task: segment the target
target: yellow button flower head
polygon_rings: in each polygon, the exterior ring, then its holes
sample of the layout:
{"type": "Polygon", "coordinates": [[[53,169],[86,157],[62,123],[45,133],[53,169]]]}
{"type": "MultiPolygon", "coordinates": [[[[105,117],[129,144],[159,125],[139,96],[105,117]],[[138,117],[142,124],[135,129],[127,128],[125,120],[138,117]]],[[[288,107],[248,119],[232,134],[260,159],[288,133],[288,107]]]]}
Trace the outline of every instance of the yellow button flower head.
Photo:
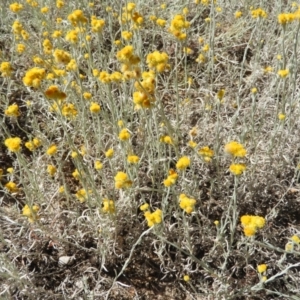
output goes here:
{"type": "Polygon", "coordinates": [[[46,78],[46,73],[45,69],[36,67],[34,67],[26,72],[25,76],[23,78],[23,82],[25,86],[38,88],[39,86],[40,88],[41,81],[46,78]]]}
{"type": "Polygon", "coordinates": [[[187,282],[190,281],[190,277],[188,275],[184,275],[183,279],[185,279],[183,280],[187,282]]]}
{"type": "Polygon", "coordinates": [[[20,116],[19,106],[17,104],[13,104],[9,106],[8,106],[6,110],[5,111],[5,115],[11,117],[16,117],[20,116]]]}
{"type": "Polygon", "coordinates": [[[56,154],[57,152],[57,146],[53,144],[54,145],[52,145],[47,149],[46,154],[51,156],[56,154]]]}
{"type": "Polygon", "coordinates": [[[169,170],[169,175],[163,182],[163,184],[166,186],[164,187],[169,187],[175,184],[178,177],[178,174],[172,169],[169,170]]]}
{"type": "Polygon", "coordinates": [[[14,3],[12,3],[9,7],[12,12],[17,13],[21,10],[23,9],[23,5],[16,2],[14,3]]]}
{"type": "Polygon", "coordinates": [[[267,267],[267,265],[265,264],[261,264],[257,266],[257,271],[260,273],[264,273],[266,271],[267,267]]]}
{"type": "Polygon", "coordinates": [[[40,209],[38,205],[34,205],[31,207],[26,204],[23,208],[22,213],[22,215],[28,218],[28,220],[30,223],[34,223],[39,217],[38,218],[37,214],[39,210],[40,209]]]}
{"type": "Polygon", "coordinates": [[[167,143],[165,144],[173,145],[173,141],[171,137],[167,135],[160,137],[160,142],[167,143]]]}
{"type": "Polygon", "coordinates": [[[293,235],[291,238],[292,241],[296,244],[300,244],[300,239],[297,235],[293,235]]]}
{"type": "Polygon", "coordinates": [[[103,28],[105,24],[105,21],[102,19],[98,19],[94,16],[91,17],[91,22],[92,32],[102,32],[103,28]]]}
{"type": "Polygon", "coordinates": [[[292,13],[282,13],[278,15],[278,23],[284,26],[289,23],[293,22],[295,20],[296,16],[296,14],[292,13]]]}
{"type": "Polygon", "coordinates": [[[99,104],[95,102],[91,102],[90,109],[91,112],[96,114],[100,112],[101,108],[99,104]]]}
{"type": "Polygon", "coordinates": [[[120,131],[119,135],[119,139],[122,141],[125,141],[129,139],[130,138],[130,134],[128,130],[125,128],[124,128],[120,131]]]}
{"type": "Polygon", "coordinates": [[[105,156],[108,158],[112,158],[114,153],[114,150],[111,148],[109,149],[105,152],[105,156]]]}
{"type": "Polygon", "coordinates": [[[159,209],[155,209],[157,210],[152,213],[150,211],[146,211],[144,214],[145,217],[147,221],[149,227],[151,227],[162,222],[162,211],[159,209]]]}
{"type": "Polygon", "coordinates": [[[162,72],[166,70],[169,66],[167,63],[169,58],[167,54],[168,53],[163,52],[161,53],[158,51],[154,51],[153,53],[149,53],[147,56],[146,63],[147,61],[148,67],[149,69],[153,69],[158,72],[162,72]]]}
{"type": "Polygon", "coordinates": [[[45,96],[50,99],[64,100],[67,97],[66,93],[65,93],[59,89],[59,87],[55,85],[51,85],[45,92],[45,96]]]}
{"type": "Polygon", "coordinates": [[[94,166],[95,169],[97,170],[101,170],[103,168],[103,164],[99,161],[95,161],[94,166]]]}
{"type": "Polygon", "coordinates": [[[75,195],[78,200],[82,203],[86,201],[88,194],[86,190],[84,189],[79,189],[76,193],[75,195]]]}
{"type": "Polygon", "coordinates": [[[150,204],[146,203],[140,206],[140,208],[141,211],[145,211],[148,210],[149,206],[149,205],[150,204]]]}
{"type": "Polygon", "coordinates": [[[204,147],[203,147],[198,151],[199,155],[201,155],[206,162],[210,162],[214,154],[214,151],[207,146],[204,147]]]}
{"type": "Polygon", "coordinates": [[[139,162],[140,158],[138,156],[134,155],[128,155],[127,158],[128,163],[135,164],[137,164],[139,162]]]}
{"type": "Polygon", "coordinates": [[[176,164],[176,168],[179,170],[184,170],[188,167],[190,166],[190,158],[186,156],[184,156],[180,158],[176,164]]]}
{"type": "Polygon", "coordinates": [[[78,113],[76,108],[74,104],[73,103],[69,103],[64,105],[63,104],[62,111],[62,115],[69,119],[71,119],[77,116],[78,113]]]}
{"type": "Polygon", "coordinates": [[[193,212],[195,204],[196,204],[196,200],[188,197],[184,194],[180,194],[179,198],[179,202],[180,208],[182,208],[185,212],[189,214],[193,212]]]}
{"type": "Polygon", "coordinates": [[[230,168],[230,172],[235,175],[237,176],[242,174],[246,169],[246,165],[244,164],[231,164],[229,170],[230,168]]]}
{"type": "Polygon", "coordinates": [[[242,12],[240,11],[236,11],[234,14],[235,18],[239,18],[242,17],[242,12]]]}
{"type": "Polygon", "coordinates": [[[122,31],[121,34],[122,38],[127,41],[131,40],[133,35],[132,32],[126,31],[122,31]]]}
{"type": "MultiPolygon", "coordinates": [[[[161,27],[165,27],[166,23],[166,20],[162,19],[157,19],[157,21],[155,18],[155,20],[152,21],[155,21],[156,20],[156,22],[157,25],[161,27]]],[[[155,15],[154,17],[156,18],[155,15]]]]}
{"type": "Polygon", "coordinates": [[[276,73],[282,78],[284,78],[288,76],[289,74],[289,69],[282,69],[284,70],[280,70],[276,73]]]}
{"type": "Polygon", "coordinates": [[[2,62],[0,66],[0,70],[2,78],[3,77],[10,77],[12,72],[12,67],[10,63],[11,62],[2,62]]]}
{"type": "Polygon", "coordinates": [[[47,172],[48,172],[50,176],[54,176],[57,170],[57,168],[56,167],[52,165],[48,165],[47,168],[47,172]]]}
{"type": "Polygon", "coordinates": [[[84,15],[82,10],[76,10],[69,14],[68,19],[71,23],[73,26],[77,26],[81,24],[82,25],[86,23],[87,23],[88,20],[84,15]]]}
{"type": "Polygon", "coordinates": [[[140,62],[140,60],[138,56],[134,55],[134,51],[133,46],[129,45],[127,46],[124,47],[124,48],[117,52],[117,57],[118,61],[119,61],[124,64],[129,65],[134,65],[140,62]]]}
{"type": "Polygon", "coordinates": [[[70,62],[71,58],[70,54],[67,52],[63,50],[57,49],[55,49],[53,53],[53,57],[54,57],[56,63],[61,64],[67,65],[70,62]]]}
{"type": "Polygon", "coordinates": [[[255,235],[256,231],[259,229],[263,228],[265,225],[265,218],[259,216],[247,215],[243,215],[240,220],[244,229],[244,232],[245,236],[251,236],[255,235]]]}
{"type": "Polygon", "coordinates": [[[233,155],[235,157],[242,157],[246,156],[247,152],[243,146],[243,145],[235,141],[231,141],[225,145],[225,149],[224,149],[226,153],[233,155]]]}
{"type": "Polygon", "coordinates": [[[17,193],[19,191],[19,187],[18,189],[17,184],[11,181],[9,181],[9,182],[5,184],[5,188],[11,193],[17,193]]]}
{"type": "Polygon", "coordinates": [[[118,172],[114,178],[115,182],[115,188],[120,189],[124,188],[128,188],[132,186],[132,181],[130,180],[129,179],[127,174],[123,172],[118,172]]]}
{"type": "Polygon", "coordinates": [[[13,138],[7,138],[4,143],[6,147],[7,147],[9,151],[14,152],[18,152],[21,148],[21,144],[22,142],[20,138],[19,137],[15,137],[13,138]]]}
{"type": "Polygon", "coordinates": [[[104,198],[102,204],[103,205],[102,210],[104,213],[108,213],[113,214],[115,213],[115,205],[113,200],[111,200],[104,198]]]}
{"type": "Polygon", "coordinates": [[[263,9],[259,8],[258,9],[252,10],[251,11],[252,18],[266,18],[267,16],[267,14],[263,9]]]}

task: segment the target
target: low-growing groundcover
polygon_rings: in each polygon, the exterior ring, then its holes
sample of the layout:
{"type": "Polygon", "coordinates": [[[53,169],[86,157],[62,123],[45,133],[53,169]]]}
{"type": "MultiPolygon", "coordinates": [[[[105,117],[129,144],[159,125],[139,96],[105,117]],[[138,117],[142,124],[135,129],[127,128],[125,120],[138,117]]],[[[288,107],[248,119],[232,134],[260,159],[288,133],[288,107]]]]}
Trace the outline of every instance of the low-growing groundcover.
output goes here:
{"type": "Polygon", "coordinates": [[[1,2],[0,67],[0,107],[1,117],[0,164],[0,250],[0,299],[299,299],[300,281],[300,187],[299,183],[300,165],[299,52],[300,5],[292,1],[221,1],[215,0],[175,1],[101,1],[25,0],[17,2],[6,0],[1,2]]]}

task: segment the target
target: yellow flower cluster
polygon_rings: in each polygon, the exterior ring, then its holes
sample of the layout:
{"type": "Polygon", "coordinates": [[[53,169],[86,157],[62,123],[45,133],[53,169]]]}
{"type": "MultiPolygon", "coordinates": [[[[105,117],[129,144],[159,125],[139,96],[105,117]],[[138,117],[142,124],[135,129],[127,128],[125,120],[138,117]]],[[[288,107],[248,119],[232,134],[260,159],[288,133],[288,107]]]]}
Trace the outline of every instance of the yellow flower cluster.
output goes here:
{"type": "Polygon", "coordinates": [[[282,78],[284,78],[288,76],[289,74],[289,69],[282,69],[284,70],[279,70],[277,74],[282,78]]]}
{"type": "Polygon", "coordinates": [[[17,183],[15,183],[11,181],[9,181],[9,182],[5,184],[5,188],[11,193],[16,193],[20,190],[19,189],[16,184],[17,183]]]}
{"type": "Polygon", "coordinates": [[[13,104],[9,106],[8,106],[6,110],[5,111],[5,115],[11,117],[16,117],[20,116],[19,106],[17,104],[13,104]]]}
{"type": "Polygon", "coordinates": [[[47,167],[47,171],[50,176],[54,176],[57,171],[57,168],[53,165],[48,165],[47,167]]]}
{"type": "Polygon", "coordinates": [[[105,24],[105,21],[102,19],[97,19],[96,16],[92,16],[91,19],[91,26],[92,32],[100,32],[102,31],[105,24]]]}
{"type": "Polygon", "coordinates": [[[74,26],[78,26],[87,23],[88,20],[84,15],[82,10],[76,10],[74,11],[68,15],[68,19],[71,23],[74,26]]]}
{"type": "Polygon", "coordinates": [[[247,153],[247,152],[243,146],[243,145],[235,141],[231,141],[225,145],[225,149],[224,149],[226,153],[230,154],[235,157],[245,157],[247,153]]]}
{"type": "Polygon", "coordinates": [[[123,7],[123,12],[120,18],[120,22],[124,24],[126,23],[133,22],[133,28],[136,29],[140,27],[143,23],[144,20],[141,14],[136,11],[135,10],[136,5],[132,2],[128,2],[127,5],[128,6],[123,7]]]}
{"type": "Polygon", "coordinates": [[[17,13],[21,10],[23,9],[23,5],[16,2],[14,3],[12,3],[9,7],[12,12],[17,13]]]}
{"type": "Polygon", "coordinates": [[[63,100],[67,97],[66,93],[65,93],[59,89],[57,85],[51,85],[45,92],[45,96],[50,99],[63,100]]]}
{"type": "Polygon", "coordinates": [[[128,66],[130,66],[138,64],[140,62],[140,58],[134,54],[134,51],[133,46],[129,45],[127,45],[119,51],[117,53],[117,59],[122,63],[128,66]]]}
{"type": "Polygon", "coordinates": [[[76,197],[80,202],[80,203],[84,203],[86,200],[88,195],[88,191],[87,193],[86,189],[79,189],[76,193],[75,195],[76,197]]]}
{"type": "Polygon", "coordinates": [[[2,62],[0,66],[0,70],[2,78],[3,77],[10,77],[12,72],[12,67],[10,63],[11,62],[2,62]]]}
{"type": "Polygon", "coordinates": [[[171,137],[167,135],[162,136],[160,138],[160,142],[171,145],[173,145],[173,141],[171,137]]]}
{"type": "Polygon", "coordinates": [[[207,146],[205,146],[198,150],[198,154],[202,156],[204,160],[204,161],[209,162],[210,162],[214,154],[214,151],[207,146]]]}
{"type": "Polygon", "coordinates": [[[45,69],[37,67],[35,67],[33,68],[28,70],[23,78],[23,81],[24,85],[31,87],[35,87],[36,88],[40,87],[41,81],[46,78],[46,73],[45,69]]]}
{"type": "Polygon", "coordinates": [[[260,8],[251,10],[251,14],[252,18],[266,18],[267,16],[267,14],[263,9],[260,8]]]}
{"type": "Polygon", "coordinates": [[[179,40],[185,40],[186,38],[186,29],[190,27],[190,22],[186,21],[184,16],[182,15],[175,15],[175,16],[171,22],[171,27],[170,25],[169,32],[170,32],[179,40]]]}
{"type": "Polygon", "coordinates": [[[184,170],[188,167],[190,166],[190,158],[186,156],[184,156],[180,158],[176,164],[176,168],[179,170],[184,170]]]}
{"type": "Polygon", "coordinates": [[[154,71],[150,71],[148,72],[143,72],[142,75],[142,80],[140,81],[136,81],[134,85],[135,89],[138,90],[133,93],[133,100],[136,109],[143,108],[151,108],[155,101],[154,93],[155,91],[155,75],[154,71]]]}
{"type": "Polygon", "coordinates": [[[107,213],[114,214],[115,212],[115,205],[113,200],[111,200],[104,198],[102,203],[103,207],[102,208],[102,212],[107,213]]]}
{"type": "MultiPolygon", "coordinates": [[[[160,209],[156,209],[152,214],[148,209],[144,214],[144,215],[147,221],[148,226],[151,227],[155,225],[156,224],[160,224],[162,221],[162,211],[160,209]]],[[[142,207],[141,208],[141,210],[144,210],[142,207]]]]}
{"type": "Polygon", "coordinates": [[[139,162],[140,158],[136,155],[128,155],[127,158],[127,162],[133,164],[137,164],[139,162]]]}
{"type": "Polygon", "coordinates": [[[101,109],[100,105],[99,104],[95,102],[91,102],[90,109],[91,112],[95,114],[99,113],[101,109]]]}
{"type": "Polygon", "coordinates": [[[70,62],[71,58],[70,54],[67,52],[63,50],[57,49],[55,49],[53,53],[53,57],[54,57],[56,63],[66,65],[70,62]]]}
{"type": "Polygon", "coordinates": [[[165,187],[169,187],[175,184],[178,177],[178,174],[172,169],[169,170],[169,174],[167,178],[167,179],[164,180],[163,183],[165,186],[165,187]]]}
{"type": "Polygon", "coordinates": [[[31,151],[33,151],[37,148],[41,146],[42,143],[41,142],[38,138],[34,138],[32,141],[28,141],[25,143],[25,147],[31,151]]]}
{"type": "Polygon", "coordinates": [[[115,182],[115,188],[117,189],[128,188],[132,186],[132,181],[130,180],[129,179],[127,174],[123,172],[118,172],[114,178],[115,182]]]}
{"type": "Polygon", "coordinates": [[[29,36],[28,32],[24,29],[21,23],[18,20],[14,21],[14,22],[12,26],[13,32],[15,35],[16,40],[17,40],[21,37],[20,36],[24,39],[22,40],[28,40],[29,36]]]}
{"type": "Polygon", "coordinates": [[[244,164],[231,164],[229,169],[231,173],[237,176],[242,174],[246,169],[246,165],[244,164]]]}
{"type": "Polygon", "coordinates": [[[267,264],[261,264],[257,266],[257,270],[260,274],[265,272],[267,268],[267,264]]]}
{"type": "Polygon", "coordinates": [[[78,112],[74,104],[70,103],[66,103],[68,104],[64,104],[61,111],[62,115],[66,117],[67,119],[71,119],[77,116],[78,112]]]}
{"type": "Polygon", "coordinates": [[[255,235],[255,234],[259,228],[260,229],[263,228],[265,225],[265,220],[263,217],[250,215],[243,215],[240,220],[242,224],[245,236],[249,236],[248,237],[255,235]]]}
{"type": "Polygon", "coordinates": [[[125,128],[124,128],[120,131],[119,135],[119,139],[122,141],[125,141],[129,139],[131,135],[130,135],[129,131],[125,128]]]}
{"type": "Polygon", "coordinates": [[[169,58],[167,54],[168,53],[163,52],[161,53],[158,51],[154,51],[153,53],[149,53],[147,56],[146,60],[149,69],[152,69],[160,73],[161,72],[165,71],[165,70],[170,68],[170,65],[167,63],[169,58]]]}
{"type": "Polygon", "coordinates": [[[38,205],[34,205],[31,207],[26,204],[23,208],[22,213],[23,216],[27,217],[29,222],[32,223],[33,223],[40,218],[37,215],[37,214],[40,209],[38,205]]]}
{"type": "Polygon", "coordinates": [[[194,211],[194,207],[196,203],[196,200],[192,198],[187,197],[185,194],[180,194],[179,198],[179,202],[180,208],[184,210],[185,212],[189,214],[193,212],[194,211]]]}
{"type": "Polygon", "coordinates": [[[13,138],[7,138],[4,143],[6,147],[7,147],[9,151],[14,152],[18,152],[21,148],[21,144],[22,142],[20,138],[19,137],[15,137],[13,138]]]}
{"type": "Polygon", "coordinates": [[[78,27],[77,27],[73,30],[68,31],[65,37],[66,41],[67,41],[74,44],[78,43],[79,37],[79,33],[80,31],[78,27]]]}
{"type": "Polygon", "coordinates": [[[278,23],[284,26],[289,23],[293,22],[296,19],[297,15],[298,14],[292,13],[282,13],[278,15],[278,23]]]}

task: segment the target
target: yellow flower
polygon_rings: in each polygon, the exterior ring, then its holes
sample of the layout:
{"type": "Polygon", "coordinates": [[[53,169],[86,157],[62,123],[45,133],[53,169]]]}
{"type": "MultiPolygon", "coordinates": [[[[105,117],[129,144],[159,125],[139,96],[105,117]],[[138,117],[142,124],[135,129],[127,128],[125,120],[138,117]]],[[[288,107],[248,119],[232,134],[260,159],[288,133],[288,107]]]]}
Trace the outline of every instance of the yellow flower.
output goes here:
{"type": "Polygon", "coordinates": [[[88,92],[84,92],[83,94],[83,98],[87,100],[90,100],[92,98],[92,94],[88,92]]]}
{"type": "Polygon", "coordinates": [[[212,161],[211,160],[214,154],[214,151],[207,146],[204,146],[206,147],[202,147],[198,152],[200,156],[201,155],[206,162],[212,161]]]}
{"type": "Polygon", "coordinates": [[[114,153],[114,151],[111,147],[111,149],[109,149],[105,152],[105,156],[108,158],[112,158],[114,153]]]}
{"type": "Polygon", "coordinates": [[[179,198],[180,208],[181,208],[186,211],[185,212],[189,214],[193,212],[195,204],[196,204],[196,200],[191,198],[189,198],[184,194],[180,194],[179,198]]]}
{"type": "Polygon", "coordinates": [[[21,10],[23,9],[23,5],[16,2],[11,4],[10,5],[9,7],[12,12],[17,13],[21,10]]]}
{"type": "Polygon", "coordinates": [[[190,277],[188,275],[184,275],[183,280],[187,282],[190,281],[190,277]]]}
{"type": "Polygon", "coordinates": [[[40,12],[44,14],[48,13],[49,9],[49,7],[42,7],[40,11],[42,11],[40,12]]]}
{"type": "Polygon", "coordinates": [[[176,164],[176,168],[180,170],[184,170],[188,167],[190,166],[190,158],[186,156],[184,156],[180,158],[176,164]]]}
{"type": "Polygon", "coordinates": [[[13,138],[7,138],[4,143],[6,147],[7,147],[9,151],[14,152],[18,152],[21,148],[21,144],[22,142],[20,138],[19,137],[15,137],[13,138]]]}
{"type": "Polygon", "coordinates": [[[147,221],[149,227],[151,227],[162,222],[162,211],[159,209],[158,209],[152,213],[150,211],[146,211],[144,214],[145,217],[147,221]]]}
{"type": "Polygon", "coordinates": [[[85,189],[81,189],[77,191],[75,195],[78,200],[82,203],[86,201],[87,197],[87,195],[88,195],[86,190],[85,189]]]}
{"type": "Polygon", "coordinates": [[[9,182],[5,184],[5,188],[11,193],[16,193],[20,190],[19,189],[16,184],[17,183],[15,183],[11,181],[9,181],[9,182]]]}
{"type": "Polygon", "coordinates": [[[225,145],[225,152],[230,154],[236,157],[242,157],[246,156],[247,152],[244,148],[243,145],[235,141],[231,141],[225,145]]]}
{"type": "Polygon", "coordinates": [[[149,206],[149,205],[150,204],[146,203],[140,206],[140,208],[141,211],[145,211],[148,210],[149,206]]]}
{"type": "Polygon", "coordinates": [[[244,228],[244,232],[245,236],[252,236],[256,234],[257,229],[263,228],[265,225],[265,218],[258,216],[247,215],[243,215],[240,220],[241,220],[242,225],[244,228]]]}
{"type": "Polygon", "coordinates": [[[285,120],[286,116],[285,114],[281,113],[278,114],[278,119],[281,121],[285,120]]]}
{"type": "Polygon", "coordinates": [[[166,20],[162,19],[157,19],[156,22],[157,25],[161,27],[165,27],[166,23],[166,20]]]}
{"type": "Polygon", "coordinates": [[[67,97],[66,93],[65,93],[58,88],[59,87],[55,85],[51,85],[45,92],[45,96],[50,99],[54,99],[63,100],[67,97]]]}
{"type": "Polygon", "coordinates": [[[46,73],[45,69],[36,67],[34,67],[26,72],[24,77],[23,78],[23,82],[25,86],[33,87],[37,88],[40,87],[41,81],[46,78],[46,73]]]}
{"type": "Polygon", "coordinates": [[[266,271],[267,267],[267,265],[265,264],[261,264],[257,266],[257,271],[260,273],[262,273],[266,271]]]}
{"type": "Polygon", "coordinates": [[[292,241],[297,244],[300,244],[300,239],[297,235],[293,235],[291,238],[292,241]]]}
{"type": "Polygon", "coordinates": [[[173,145],[173,141],[171,137],[167,135],[165,136],[160,137],[160,142],[167,143],[165,144],[173,145]]]}
{"type": "Polygon", "coordinates": [[[103,164],[99,161],[95,161],[94,166],[95,169],[97,170],[101,170],[103,168],[103,164]]]}
{"type": "Polygon", "coordinates": [[[59,193],[64,193],[65,191],[65,190],[64,186],[60,186],[59,189],[59,193]]]}
{"type": "Polygon", "coordinates": [[[25,51],[26,47],[25,45],[20,43],[21,44],[17,44],[16,51],[19,53],[23,53],[25,51]]]}
{"type": "Polygon", "coordinates": [[[284,26],[289,23],[293,22],[295,20],[296,16],[296,14],[292,13],[282,13],[278,15],[278,23],[284,26]]]}
{"type": "Polygon", "coordinates": [[[128,188],[131,187],[132,183],[132,181],[128,179],[128,175],[126,173],[122,172],[118,172],[114,178],[115,182],[115,188],[120,189],[124,188],[128,188]]]}
{"type": "Polygon", "coordinates": [[[23,208],[22,211],[22,215],[28,218],[28,221],[31,223],[35,222],[39,217],[38,218],[37,214],[39,210],[40,209],[38,205],[34,205],[31,207],[26,204],[23,208]]]}
{"type": "Polygon", "coordinates": [[[234,14],[235,18],[240,18],[242,16],[242,12],[240,11],[236,11],[234,14]]]}
{"type": "Polygon", "coordinates": [[[121,34],[122,38],[127,41],[131,40],[133,35],[132,32],[126,31],[122,31],[121,34]]]}
{"type": "Polygon", "coordinates": [[[51,156],[57,153],[57,146],[54,144],[53,144],[47,149],[46,153],[50,156],[51,156]]]}
{"type": "Polygon", "coordinates": [[[137,164],[139,162],[140,158],[138,156],[134,155],[128,155],[127,158],[128,163],[135,164],[137,164]]]}
{"type": "Polygon", "coordinates": [[[284,78],[288,76],[289,74],[289,69],[282,69],[284,70],[280,70],[276,73],[282,78],[284,78]]]}
{"type": "Polygon", "coordinates": [[[253,94],[256,94],[257,92],[257,88],[255,87],[254,86],[251,90],[252,95],[253,94]]]}
{"type": "Polygon", "coordinates": [[[128,130],[125,128],[121,130],[119,134],[119,138],[121,141],[125,141],[129,139],[130,138],[130,134],[128,130]]]}
{"type": "Polygon", "coordinates": [[[146,62],[147,62],[149,69],[153,69],[158,72],[162,72],[169,68],[168,61],[169,57],[168,57],[167,53],[163,52],[161,53],[158,51],[154,51],[153,53],[149,53],[147,56],[146,62]]]}
{"type": "Polygon", "coordinates": [[[76,180],[80,180],[80,179],[82,175],[76,168],[73,173],[72,171],[72,175],[76,180]]]}
{"type": "Polygon", "coordinates": [[[10,63],[8,62],[2,62],[0,66],[0,70],[2,78],[3,77],[10,77],[12,72],[12,67],[10,63]]]}
{"type": "Polygon", "coordinates": [[[57,168],[56,167],[52,165],[48,165],[47,168],[47,172],[48,172],[50,176],[54,176],[57,170],[57,168]]]}
{"type": "Polygon", "coordinates": [[[263,9],[259,8],[258,9],[252,10],[251,11],[252,18],[266,18],[267,16],[267,14],[263,9]]]}
{"type": "Polygon", "coordinates": [[[163,184],[166,186],[164,187],[169,187],[175,184],[178,177],[178,174],[172,169],[169,170],[169,175],[163,182],[163,184]]]}
{"type": "Polygon", "coordinates": [[[14,170],[12,167],[8,167],[10,168],[7,168],[7,172],[11,174],[13,174],[14,170]]]}
{"type": "Polygon", "coordinates": [[[197,143],[191,140],[188,142],[188,144],[191,148],[195,148],[197,145],[197,143]]]}
{"type": "Polygon", "coordinates": [[[219,226],[219,221],[217,220],[215,221],[214,222],[215,226],[219,226]]]}
{"type": "Polygon", "coordinates": [[[9,106],[8,107],[5,111],[5,115],[9,116],[10,117],[16,117],[20,116],[19,106],[17,104],[13,104],[9,106]]]}
{"type": "Polygon", "coordinates": [[[111,214],[115,213],[115,205],[113,200],[111,200],[104,198],[102,204],[103,205],[102,210],[105,213],[109,213],[111,214]]]}
{"type": "Polygon", "coordinates": [[[99,113],[101,109],[99,104],[95,102],[91,102],[90,109],[91,112],[97,114],[95,113],[99,113]]]}
{"type": "Polygon", "coordinates": [[[244,164],[231,164],[230,167],[230,172],[237,176],[242,174],[246,169],[246,165],[244,164]]]}

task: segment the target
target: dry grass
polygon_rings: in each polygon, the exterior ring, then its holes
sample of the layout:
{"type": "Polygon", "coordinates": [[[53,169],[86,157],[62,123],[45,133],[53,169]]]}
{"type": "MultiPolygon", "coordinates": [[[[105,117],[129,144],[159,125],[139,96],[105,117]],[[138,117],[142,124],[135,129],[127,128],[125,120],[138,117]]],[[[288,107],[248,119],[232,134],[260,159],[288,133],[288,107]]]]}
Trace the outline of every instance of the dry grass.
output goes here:
{"type": "Polygon", "coordinates": [[[299,199],[299,116],[298,39],[299,13],[295,13],[296,19],[284,26],[278,22],[278,14],[285,12],[298,12],[298,6],[290,1],[197,1],[169,1],[164,9],[159,1],[138,1],[126,23],[118,19],[128,3],[117,1],[66,1],[60,9],[54,1],[19,1],[24,6],[17,14],[9,8],[13,1],[6,0],[1,8],[0,63],[10,62],[11,71],[1,63],[0,92],[1,127],[0,160],[1,175],[0,290],[1,299],[299,299],[300,212],[299,199]],[[150,89],[137,73],[148,71],[147,55],[157,50],[167,54],[168,60],[163,62],[163,72],[155,72],[150,89]],[[243,215],[262,216],[266,223],[251,236],[246,236],[240,220],[243,215]],[[132,57],[127,65],[130,72],[123,70],[118,54],[127,45],[131,45],[140,62],[134,65],[132,57]],[[175,15],[181,15],[184,22],[191,23],[180,31],[188,36],[180,42],[169,29],[175,15]],[[132,100],[138,88],[148,98],[155,99],[151,108],[137,107],[132,100]],[[240,156],[228,155],[223,147],[231,141],[238,141],[248,153],[240,156]],[[58,63],[54,53],[56,49],[64,50],[75,60],[77,67],[58,63]],[[100,71],[123,73],[121,82],[106,83],[99,76],[100,71]],[[28,71],[36,66],[45,70],[45,77],[38,81],[28,83],[28,71]],[[55,85],[67,95],[61,104],[57,98],[49,99],[51,85],[55,85]],[[90,20],[93,15],[105,21],[102,31],[93,32],[90,20]],[[234,175],[229,169],[231,164],[245,163],[246,169],[241,175],[234,175]],[[69,16],[80,8],[85,18],[72,25],[69,16]],[[22,143],[19,150],[6,142],[12,137],[19,137],[22,143]],[[77,42],[67,41],[66,34],[78,27],[77,42]],[[173,170],[179,177],[168,187],[163,183],[173,170]],[[128,174],[128,182],[115,182],[118,171],[128,174]],[[149,212],[157,212],[153,220],[139,208],[147,202],[149,212]],[[190,165],[181,168],[177,163],[182,156],[190,158],[190,165]],[[259,5],[268,16],[253,17],[253,12],[259,5]],[[41,144],[31,151],[27,143],[37,137],[41,144]],[[132,40],[126,41],[120,36],[123,31],[133,32],[132,40]],[[15,20],[19,21],[26,33],[11,28],[15,20]],[[151,16],[166,20],[165,28],[158,26],[151,16]],[[128,163],[127,155],[139,156],[139,163],[128,163]],[[178,198],[184,193],[188,209],[184,210],[178,198]],[[207,146],[214,154],[204,156],[198,151],[207,146]],[[92,101],[101,106],[100,112],[90,110],[92,101]],[[267,270],[259,274],[256,266],[267,263],[267,270]],[[55,143],[58,152],[50,156],[47,151],[55,143]],[[131,135],[128,139],[119,135],[125,127],[131,135]],[[49,164],[57,168],[52,177],[47,170],[49,164]],[[8,182],[17,183],[18,190],[9,190],[8,182]],[[100,170],[95,169],[96,160],[104,164],[100,170]],[[18,44],[23,44],[26,50],[18,52],[18,44]],[[115,150],[111,158],[106,155],[109,149],[115,150]],[[286,78],[279,70],[290,70],[286,78]],[[53,68],[60,69],[63,74],[58,76],[53,68]],[[192,53],[185,54],[183,47],[188,47],[192,53]],[[59,29],[62,37],[52,37],[59,29]],[[238,18],[234,15],[238,10],[243,14],[238,18]],[[66,108],[74,105],[68,116],[66,108]],[[137,21],[135,11],[143,17],[137,21]],[[11,110],[14,103],[18,106],[17,111],[11,110]],[[109,207],[107,200],[113,200],[113,206],[109,207]],[[83,196],[77,194],[83,188],[83,196]],[[74,176],[75,168],[80,173],[74,176]]]}

